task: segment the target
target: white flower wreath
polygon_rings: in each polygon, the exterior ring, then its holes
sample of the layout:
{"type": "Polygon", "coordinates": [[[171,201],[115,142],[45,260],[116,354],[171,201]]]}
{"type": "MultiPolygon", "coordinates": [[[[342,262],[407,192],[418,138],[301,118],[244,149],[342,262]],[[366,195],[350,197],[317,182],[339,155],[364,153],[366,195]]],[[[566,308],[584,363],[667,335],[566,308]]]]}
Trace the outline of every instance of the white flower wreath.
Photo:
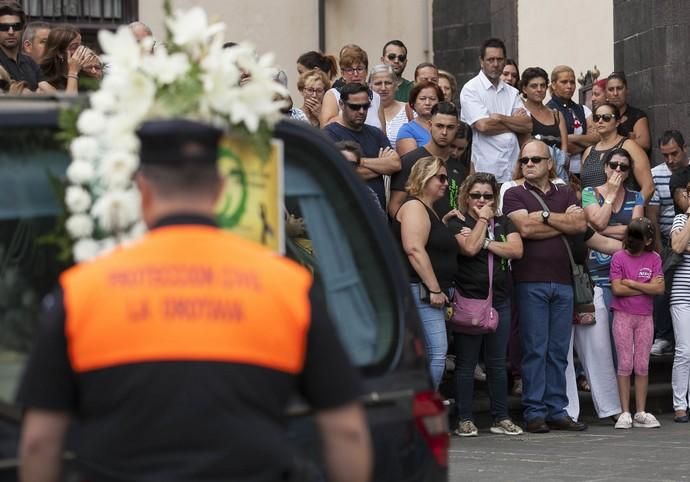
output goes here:
{"type": "Polygon", "coordinates": [[[90,95],[89,107],[79,114],[76,126],[79,135],[70,144],[71,162],[67,170],[67,186],[64,199],[67,210],[66,230],[72,241],[72,255],[76,262],[84,261],[103,253],[122,243],[134,240],[146,231],[141,219],[138,191],[131,179],[139,164],[139,143],[134,131],[147,119],[184,118],[206,122],[220,128],[251,136],[258,142],[269,142],[272,126],[280,119],[281,97],[287,94],[287,90],[274,80],[273,56],[267,53],[258,59],[251,44],[243,44],[223,49],[224,24],[220,23],[209,24],[206,12],[200,7],[172,13],[166,1],[168,39],[164,45],[157,45],[152,54],[153,39],[149,38],[138,43],[127,26],[121,27],[115,32],[99,31],[99,39],[108,68],[99,89],[90,95]],[[242,72],[249,77],[240,82],[242,72]]]}

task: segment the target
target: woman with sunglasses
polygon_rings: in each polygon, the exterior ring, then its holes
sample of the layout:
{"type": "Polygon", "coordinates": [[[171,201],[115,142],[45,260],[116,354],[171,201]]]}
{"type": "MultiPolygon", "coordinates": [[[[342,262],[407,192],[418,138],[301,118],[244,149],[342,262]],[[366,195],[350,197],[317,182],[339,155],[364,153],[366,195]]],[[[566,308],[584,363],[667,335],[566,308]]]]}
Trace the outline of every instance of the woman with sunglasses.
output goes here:
{"type": "MultiPolygon", "coordinates": [[[[351,44],[341,48],[339,63],[344,83],[336,87],[335,85],[327,91],[323,98],[321,112],[319,117],[320,125],[325,126],[336,119],[340,112],[339,104],[340,98],[340,89],[342,85],[355,83],[360,84],[366,84],[367,73],[368,69],[368,56],[366,52],[357,45],[351,44]]],[[[369,90],[370,106],[368,109],[365,124],[384,130],[385,126],[385,121],[379,95],[369,90]]]]}
{"type": "Polygon", "coordinates": [[[474,371],[483,344],[490,400],[491,414],[494,421],[490,431],[497,434],[518,435],[523,431],[509,419],[507,404],[506,350],[510,332],[511,314],[508,284],[508,259],[522,258],[523,248],[521,236],[508,218],[498,214],[497,207],[498,186],[494,175],[486,173],[477,173],[468,177],[463,184],[458,197],[459,211],[464,217],[447,217],[449,227],[454,233],[459,249],[455,286],[463,297],[474,299],[486,299],[489,294],[489,256],[493,256],[492,302],[499,315],[497,330],[493,333],[481,335],[471,335],[457,332],[452,335],[456,357],[455,390],[459,423],[455,433],[462,437],[477,436],[478,430],[473,420],[472,412],[474,381],[474,371]]]}
{"type": "MultiPolygon", "coordinates": [[[[612,303],[611,283],[609,277],[611,254],[591,249],[587,262],[587,267],[594,286],[594,302],[596,323],[592,325],[576,325],[575,330],[575,342],[577,346],[591,348],[578,351],[581,361],[589,377],[593,397],[599,406],[617,407],[619,403],[614,367],[616,357],[615,348],[611,343],[609,311],[612,303]]],[[[617,240],[622,240],[625,234],[626,228],[633,218],[638,218],[644,215],[644,199],[640,193],[626,187],[626,182],[633,170],[634,161],[630,153],[625,149],[619,147],[608,150],[603,157],[604,170],[606,181],[598,186],[582,188],[582,204],[588,224],[601,235],[617,240]]]]}
{"type": "Polygon", "coordinates": [[[654,184],[652,178],[649,159],[644,151],[635,141],[626,138],[618,133],[617,128],[620,121],[620,112],[614,104],[604,103],[596,108],[592,117],[596,130],[600,137],[600,141],[593,146],[588,147],[583,154],[583,161],[580,175],[583,188],[600,186],[607,182],[607,176],[603,159],[607,152],[615,148],[624,148],[629,154],[633,162],[631,175],[626,176],[626,183],[628,188],[640,192],[645,201],[649,201],[654,191],[654,184]]]}
{"type": "Polygon", "coordinates": [[[457,267],[456,259],[457,245],[452,232],[439,218],[433,208],[433,204],[444,197],[448,184],[448,177],[444,161],[438,157],[431,156],[419,159],[412,168],[405,188],[409,195],[393,218],[392,229],[405,255],[405,262],[410,279],[413,298],[422,321],[428,359],[434,388],[438,389],[444,372],[447,349],[447,339],[445,321],[445,307],[449,302],[449,293],[457,267]]]}
{"type": "Polygon", "coordinates": [[[402,126],[398,132],[395,148],[400,156],[412,151],[419,147],[428,143],[431,139],[430,129],[431,127],[431,111],[436,104],[444,99],[443,92],[436,82],[421,81],[414,86],[410,92],[409,103],[409,107],[413,109],[416,115],[414,119],[402,126]]]}

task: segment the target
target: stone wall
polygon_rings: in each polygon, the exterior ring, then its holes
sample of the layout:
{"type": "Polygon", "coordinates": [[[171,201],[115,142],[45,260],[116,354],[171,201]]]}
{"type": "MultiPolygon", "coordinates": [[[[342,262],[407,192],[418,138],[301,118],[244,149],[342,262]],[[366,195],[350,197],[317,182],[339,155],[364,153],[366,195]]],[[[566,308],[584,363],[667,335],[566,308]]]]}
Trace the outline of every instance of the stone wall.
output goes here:
{"type": "Polygon", "coordinates": [[[517,0],[433,0],[433,31],[434,63],[440,67],[453,73],[456,77],[460,87],[479,72],[479,58],[481,44],[490,37],[499,37],[506,43],[508,57],[517,58],[517,0]]]}
{"type": "Polygon", "coordinates": [[[653,163],[662,162],[656,144],[663,131],[671,128],[680,130],[686,139],[690,142],[690,88],[686,85],[690,74],[690,4],[687,0],[614,0],[614,63],[616,71],[624,71],[628,80],[629,94],[629,103],[647,112],[652,130],[653,163]]]}

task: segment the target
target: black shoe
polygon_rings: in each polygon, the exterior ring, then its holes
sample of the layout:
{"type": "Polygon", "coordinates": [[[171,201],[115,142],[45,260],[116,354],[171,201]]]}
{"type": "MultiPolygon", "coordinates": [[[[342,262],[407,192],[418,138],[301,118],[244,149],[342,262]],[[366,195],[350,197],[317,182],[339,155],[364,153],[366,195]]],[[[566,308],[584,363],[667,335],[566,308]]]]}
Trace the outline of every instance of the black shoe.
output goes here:
{"type": "Polygon", "coordinates": [[[526,425],[525,430],[530,433],[548,433],[550,430],[549,426],[545,423],[544,419],[538,418],[527,422],[526,425]]]}
{"type": "Polygon", "coordinates": [[[688,423],[689,421],[689,417],[687,413],[685,415],[679,416],[674,416],[674,422],[679,423],[688,423]]]}
{"type": "Polygon", "coordinates": [[[551,420],[547,422],[549,428],[555,430],[578,431],[582,431],[587,429],[587,425],[582,422],[577,421],[573,420],[569,415],[565,417],[560,419],[555,420],[551,420]]]}

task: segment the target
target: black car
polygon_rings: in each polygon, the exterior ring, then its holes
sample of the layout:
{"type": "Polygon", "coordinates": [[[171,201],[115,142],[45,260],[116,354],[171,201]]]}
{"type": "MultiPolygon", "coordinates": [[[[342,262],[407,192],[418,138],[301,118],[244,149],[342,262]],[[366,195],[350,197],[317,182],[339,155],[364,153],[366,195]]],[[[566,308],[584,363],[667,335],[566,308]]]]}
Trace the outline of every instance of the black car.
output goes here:
{"type": "MultiPolygon", "coordinates": [[[[360,369],[366,390],[362,400],[366,407],[375,453],[374,481],[446,481],[449,443],[446,408],[432,387],[426,364],[424,341],[398,249],[386,223],[365,187],[325,135],[304,123],[285,120],[278,125],[274,136],[284,142],[284,191],[286,212],[304,222],[304,231],[293,230],[286,235],[286,255],[309,268],[323,288],[335,325],[353,363],[360,369]]],[[[56,140],[58,107],[54,101],[0,101],[0,137],[3,147],[0,151],[0,348],[0,480],[17,480],[17,447],[20,418],[19,409],[13,403],[15,389],[35,328],[35,318],[41,297],[52,288],[60,271],[67,265],[59,260],[60,248],[49,242],[61,209],[54,191],[69,161],[67,153],[56,140]]],[[[325,480],[318,435],[310,408],[296,399],[289,409],[291,438],[294,442],[296,481],[325,480]]],[[[78,480],[78,455],[66,454],[66,480],[78,480]]],[[[333,384],[338,383],[338,373],[333,373],[333,384]]]]}

